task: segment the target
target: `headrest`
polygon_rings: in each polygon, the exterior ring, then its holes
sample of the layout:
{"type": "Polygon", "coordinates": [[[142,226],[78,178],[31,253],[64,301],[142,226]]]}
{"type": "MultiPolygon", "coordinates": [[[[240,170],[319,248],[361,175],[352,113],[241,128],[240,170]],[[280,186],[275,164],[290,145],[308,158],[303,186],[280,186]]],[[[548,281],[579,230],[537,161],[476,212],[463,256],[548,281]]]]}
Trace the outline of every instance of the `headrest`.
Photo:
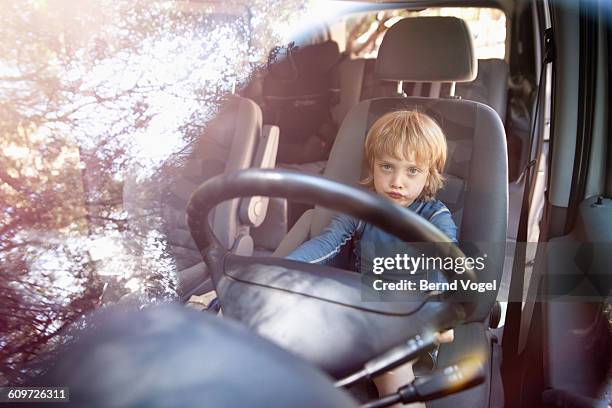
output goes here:
{"type": "Polygon", "coordinates": [[[308,73],[327,73],[337,63],[340,58],[340,54],[338,44],[333,41],[327,41],[322,43],[299,47],[289,50],[287,56],[282,58],[270,66],[269,72],[275,79],[288,80],[295,80],[299,74],[308,73]]]}
{"type": "Polygon", "coordinates": [[[428,82],[465,82],[474,80],[477,74],[477,61],[474,53],[471,35],[465,22],[459,18],[451,17],[413,17],[400,20],[388,29],[380,46],[376,63],[376,76],[382,80],[428,82]]]}

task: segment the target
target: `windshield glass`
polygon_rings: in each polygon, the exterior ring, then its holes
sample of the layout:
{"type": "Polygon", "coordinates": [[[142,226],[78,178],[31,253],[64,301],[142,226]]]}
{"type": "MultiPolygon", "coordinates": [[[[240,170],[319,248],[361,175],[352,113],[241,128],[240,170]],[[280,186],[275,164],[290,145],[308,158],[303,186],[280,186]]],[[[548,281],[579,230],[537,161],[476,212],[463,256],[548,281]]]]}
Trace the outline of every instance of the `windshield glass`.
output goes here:
{"type": "Polygon", "coordinates": [[[138,305],[176,298],[176,259],[169,252],[160,217],[160,197],[202,131],[233,90],[247,83],[252,75],[265,66],[271,47],[288,43],[289,32],[309,9],[304,1],[281,2],[147,1],[88,0],[77,3],[64,0],[31,0],[4,3],[0,12],[0,32],[3,39],[0,51],[0,196],[3,204],[0,216],[0,349],[1,355],[0,384],[17,384],[30,373],[24,367],[43,351],[53,349],[62,339],[58,336],[67,325],[93,309],[125,299],[138,305]]]}

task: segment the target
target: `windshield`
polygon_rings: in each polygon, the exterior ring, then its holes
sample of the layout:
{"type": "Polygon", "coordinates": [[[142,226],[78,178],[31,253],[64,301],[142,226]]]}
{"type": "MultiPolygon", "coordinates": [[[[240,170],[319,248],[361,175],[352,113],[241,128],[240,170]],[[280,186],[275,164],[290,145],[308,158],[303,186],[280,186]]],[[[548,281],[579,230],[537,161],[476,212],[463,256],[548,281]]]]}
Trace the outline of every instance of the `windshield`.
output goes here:
{"type": "Polygon", "coordinates": [[[29,375],[26,366],[42,351],[53,349],[61,340],[61,330],[87,312],[125,298],[138,305],[176,298],[176,259],[169,254],[161,222],[159,199],[164,186],[170,183],[195,140],[229,94],[264,66],[272,46],[286,44],[289,31],[308,10],[306,2],[224,2],[87,0],[77,3],[64,0],[30,0],[18,2],[4,2],[0,11],[0,32],[3,39],[0,51],[0,196],[3,204],[0,219],[0,316],[1,383],[17,383],[29,375]]]}

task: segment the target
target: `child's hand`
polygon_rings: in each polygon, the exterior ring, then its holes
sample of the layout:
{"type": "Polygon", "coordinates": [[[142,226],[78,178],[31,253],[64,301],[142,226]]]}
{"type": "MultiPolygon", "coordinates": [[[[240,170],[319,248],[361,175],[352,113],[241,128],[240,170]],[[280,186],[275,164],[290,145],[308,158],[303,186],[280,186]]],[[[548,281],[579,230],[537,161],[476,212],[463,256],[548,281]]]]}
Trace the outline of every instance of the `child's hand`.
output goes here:
{"type": "Polygon", "coordinates": [[[453,341],[454,339],[454,331],[455,330],[451,329],[444,332],[442,332],[437,334],[437,339],[439,343],[449,343],[453,341]]]}

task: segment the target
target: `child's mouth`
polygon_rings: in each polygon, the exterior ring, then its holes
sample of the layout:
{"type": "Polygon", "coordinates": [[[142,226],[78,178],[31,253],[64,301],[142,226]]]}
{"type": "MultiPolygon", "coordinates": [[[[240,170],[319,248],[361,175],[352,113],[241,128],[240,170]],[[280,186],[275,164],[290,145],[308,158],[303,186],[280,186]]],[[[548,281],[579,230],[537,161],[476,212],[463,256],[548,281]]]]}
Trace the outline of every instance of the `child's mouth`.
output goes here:
{"type": "Polygon", "coordinates": [[[395,200],[402,199],[403,197],[403,195],[399,193],[391,192],[387,192],[386,194],[393,199],[397,199],[395,200]]]}

